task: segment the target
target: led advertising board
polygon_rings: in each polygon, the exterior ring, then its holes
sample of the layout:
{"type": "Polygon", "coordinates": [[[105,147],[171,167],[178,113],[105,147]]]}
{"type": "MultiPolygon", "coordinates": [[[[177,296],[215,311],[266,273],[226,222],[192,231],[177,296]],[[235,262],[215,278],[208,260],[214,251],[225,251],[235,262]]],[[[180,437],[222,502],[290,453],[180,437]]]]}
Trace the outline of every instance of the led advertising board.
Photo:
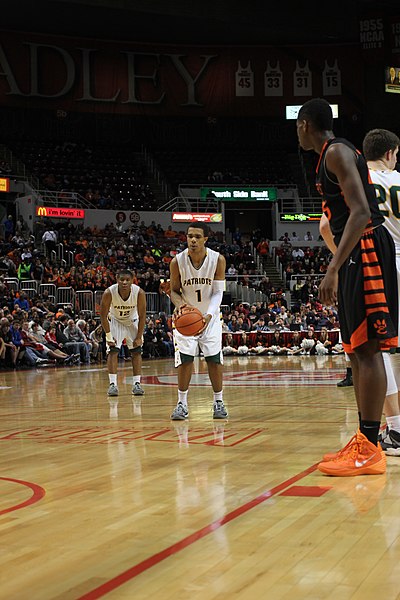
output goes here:
{"type": "Polygon", "coordinates": [[[40,216],[56,218],[80,219],[84,219],[85,215],[85,210],[81,209],[76,209],[55,207],[37,206],[36,209],[36,215],[40,216]]]}

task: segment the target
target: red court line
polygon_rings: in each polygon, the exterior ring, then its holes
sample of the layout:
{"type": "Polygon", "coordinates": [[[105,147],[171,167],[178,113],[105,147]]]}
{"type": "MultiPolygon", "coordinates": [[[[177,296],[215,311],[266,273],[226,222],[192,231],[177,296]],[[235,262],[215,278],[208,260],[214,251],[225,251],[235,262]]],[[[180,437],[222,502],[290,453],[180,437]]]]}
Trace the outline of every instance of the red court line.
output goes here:
{"type": "Polygon", "coordinates": [[[23,485],[31,489],[33,493],[31,497],[27,500],[19,504],[13,506],[6,509],[0,510],[0,515],[24,508],[37,502],[42,499],[45,495],[45,489],[38,485],[34,483],[24,481],[5,477],[0,477],[0,481],[1,480],[7,481],[23,485]]]}
{"type": "Polygon", "coordinates": [[[283,490],[316,470],[318,462],[307,469],[267,491],[252,500],[228,513],[223,517],[184,538],[176,543],[153,555],[94,589],[79,597],[77,600],[95,600],[102,597],[154,566],[160,563],[164,560],[217,530],[231,521],[241,516],[252,509],[266,501],[283,490]]]}

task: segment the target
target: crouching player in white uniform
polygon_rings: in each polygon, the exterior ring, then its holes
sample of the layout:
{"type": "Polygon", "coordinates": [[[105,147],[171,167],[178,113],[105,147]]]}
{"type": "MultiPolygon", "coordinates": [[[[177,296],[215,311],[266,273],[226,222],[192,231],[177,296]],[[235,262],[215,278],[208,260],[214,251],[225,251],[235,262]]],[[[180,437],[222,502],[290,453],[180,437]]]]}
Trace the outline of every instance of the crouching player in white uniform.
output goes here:
{"type": "Polygon", "coordinates": [[[101,324],[106,335],[107,353],[108,353],[107,364],[109,376],[109,383],[108,396],[118,396],[119,391],[117,381],[118,354],[124,339],[131,354],[133,372],[133,382],[132,393],[137,396],[143,395],[144,391],[140,385],[142,362],[142,352],[143,334],[146,317],[146,299],[144,291],[138,286],[133,283],[133,275],[131,271],[123,269],[117,274],[117,283],[106,289],[102,297],[100,309],[101,324]]]}
{"type": "Polygon", "coordinates": [[[213,391],[213,419],[227,419],[228,414],[223,402],[223,390],[222,326],[220,316],[220,306],[225,286],[225,274],[226,262],[223,256],[205,246],[208,236],[208,226],[202,222],[193,226],[189,226],[187,232],[188,248],[174,257],[170,265],[171,300],[175,306],[174,317],[178,316],[185,306],[197,307],[204,316],[205,325],[197,336],[184,336],[174,328],[175,362],[178,372],[178,403],[171,416],[171,420],[185,420],[188,416],[187,396],[192,373],[194,359],[200,348],[205,358],[213,391]]]}

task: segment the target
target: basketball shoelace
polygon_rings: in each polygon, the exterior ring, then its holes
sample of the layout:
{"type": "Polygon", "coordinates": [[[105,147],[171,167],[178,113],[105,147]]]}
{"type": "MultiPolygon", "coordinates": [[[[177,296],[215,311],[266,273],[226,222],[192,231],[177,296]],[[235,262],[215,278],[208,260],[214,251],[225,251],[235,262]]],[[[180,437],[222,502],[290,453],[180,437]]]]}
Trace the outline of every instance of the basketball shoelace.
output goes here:
{"type": "Polygon", "coordinates": [[[337,454],[333,460],[338,461],[336,460],[341,460],[343,456],[354,451],[356,448],[358,453],[358,447],[359,443],[357,439],[357,432],[349,441],[337,454]]]}

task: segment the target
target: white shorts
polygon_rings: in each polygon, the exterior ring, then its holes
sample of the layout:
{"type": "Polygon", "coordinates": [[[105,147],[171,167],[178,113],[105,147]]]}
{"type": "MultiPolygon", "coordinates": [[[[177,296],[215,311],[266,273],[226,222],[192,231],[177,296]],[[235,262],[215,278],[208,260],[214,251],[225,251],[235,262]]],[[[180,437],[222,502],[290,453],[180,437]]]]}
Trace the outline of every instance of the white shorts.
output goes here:
{"type": "Polygon", "coordinates": [[[133,341],[136,339],[138,331],[138,320],[131,322],[123,323],[111,316],[110,319],[110,331],[112,335],[116,342],[116,347],[121,348],[123,340],[126,340],[127,348],[132,349],[133,345],[133,341]]]}
{"type": "Polygon", "coordinates": [[[173,333],[175,352],[175,368],[182,364],[180,353],[190,356],[198,356],[199,350],[203,353],[204,357],[213,356],[220,354],[220,358],[221,364],[223,364],[222,343],[222,324],[219,313],[213,317],[204,332],[197,336],[185,336],[181,334],[174,328],[173,333]]]}

